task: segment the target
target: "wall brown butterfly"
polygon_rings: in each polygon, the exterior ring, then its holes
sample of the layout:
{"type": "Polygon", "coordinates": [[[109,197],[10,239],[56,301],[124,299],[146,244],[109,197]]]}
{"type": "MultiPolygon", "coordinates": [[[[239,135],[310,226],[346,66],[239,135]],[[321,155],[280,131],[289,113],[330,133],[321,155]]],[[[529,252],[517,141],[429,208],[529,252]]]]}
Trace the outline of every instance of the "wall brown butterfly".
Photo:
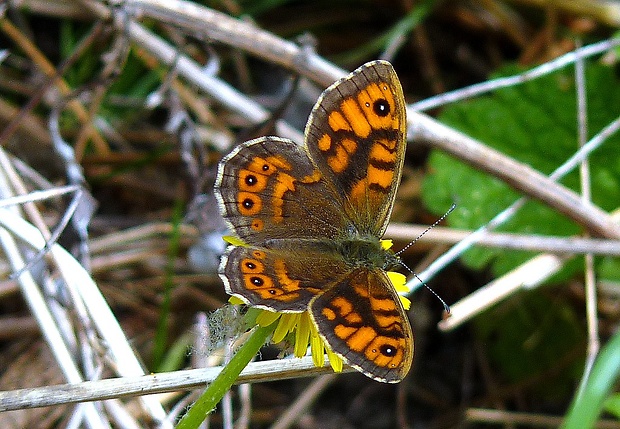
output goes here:
{"type": "Polygon", "coordinates": [[[413,356],[413,336],[406,312],[385,271],[398,263],[398,257],[383,248],[380,240],[388,224],[401,174],[406,146],[406,107],[400,82],[392,66],[386,61],[374,61],[366,64],[328,88],[316,103],[306,126],[304,147],[278,137],[263,137],[240,144],[219,163],[215,189],[222,214],[233,231],[246,245],[229,247],[218,270],[227,291],[252,306],[279,312],[309,312],[319,332],[329,347],[347,363],[375,380],[392,383],[401,381],[409,371],[413,356]]]}

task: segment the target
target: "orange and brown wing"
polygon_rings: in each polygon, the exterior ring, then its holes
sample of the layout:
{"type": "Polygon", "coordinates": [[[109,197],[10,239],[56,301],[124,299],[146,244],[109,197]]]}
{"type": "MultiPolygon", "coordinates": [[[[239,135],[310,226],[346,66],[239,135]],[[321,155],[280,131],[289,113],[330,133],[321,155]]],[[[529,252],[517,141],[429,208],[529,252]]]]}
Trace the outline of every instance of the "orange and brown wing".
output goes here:
{"type": "Polygon", "coordinates": [[[249,246],[245,247],[230,246],[221,261],[219,272],[228,293],[240,298],[249,305],[279,312],[298,312],[307,311],[310,300],[334,283],[333,282],[346,276],[348,268],[337,254],[299,240],[293,249],[269,249],[249,246]]]}
{"type": "Polygon", "coordinates": [[[332,350],[342,357],[344,361],[375,380],[392,383],[400,382],[409,371],[413,357],[413,335],[409,321],[402,305],[385,272],[361,268],[354,271],[348,276],[319,295],[310,302],[310,313],[321,335],[332,350]]]}
{"type": "Polygon", "coordinates": [[[392,66],[386,61],[374,61],[359,68],[346,78],[335,83],[326,90],[315,106],[306,127],[306,143],[312,159],[322,173],[334,187],[336,192],[344,202],[344,208],[348,217],[361,232],[381,236],[386,228],[401,175],[406,143],[406,107],[400,82],[392,66]]]}
{"type": "Polygon", "coordinates": [[[216,181],[214,188],[221,212],[231,228],[247,244],[263,245],[267,240],[317,238],[333,238],[344,228],[346,220],[341,207],[337,203],[333,189],[327,186],[323,177],[313,164],[304,148],[289,140],[275,137],[264,137],[241,144],[220,162],[216,181]]]}

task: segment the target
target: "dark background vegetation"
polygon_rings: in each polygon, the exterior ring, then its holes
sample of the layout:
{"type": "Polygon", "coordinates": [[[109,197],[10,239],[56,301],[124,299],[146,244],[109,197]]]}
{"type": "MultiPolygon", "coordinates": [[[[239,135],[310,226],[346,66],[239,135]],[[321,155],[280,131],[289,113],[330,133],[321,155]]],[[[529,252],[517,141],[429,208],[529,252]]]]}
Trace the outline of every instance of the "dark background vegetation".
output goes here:
{"type": "MultiPolygon", "coordinates": [[[[113,27],[106,24],[78,57],[63,65],[98,22],[86,11],[52,12],[32,5],[5,8],[0,44],[11,56],[0,65],[0,124],[4,130],[24,106],[53,85],[41,74],[40,65],[24,52],[5,27],[10,22],[61,72],[71,91],[64,95],[50,90],[24,118],[34,125],[23,126],[0,144],[56,184],[65,182],[63,166],[52,150],[47,128],[51,106],[76,98],[119,134],[117,140],[104,137],[102,147],[83,135],[83,122],[65,107],[60,118],[61,135],[76,151],[87,185],[100,205],[91,223],[93,275],[149,371],[181,369],[190,365],[186,349],[192,345],[190,330],[197,312],[212,312],[228,301],[211,261],[218,259],[215,248],[198,245],[203,234],[221,231],[222,225],[214,209],[211,190],[217,161],[237,142],[273,132],[272,123],[250,124],[187,84],[175,82],[170,68],[158,63],[136,45],[127,44],[128,54],[112,68],[104,56],[120,38],[113,27]],[[133,228],[179,223],[181,218],[194,229],[182,234],[175,252],[169,233],[146,234],[117,247],[96,247],[97,240],[133,228]],[[151,109],[144,102],[163,86],[179,93],[161,91],[161,102],[151,109]],[[187,130],[200,134],[200,144],[187,148],[187,130]],[[191,251],[202,264],[188,262],[191,251]],[[197,205],[198,195],[205,195],[206,204],[197,205]],[[172,126],[173,118],[182,119],[183,126],[172,126]]],[[[581,258],[543,288],[517,293],[452,333],[437,330],[443,305],[424,288],[414,295],[410,314],[416,337],[414,368],[399,385],[383,385],[356,373],[344,374],[327,386],[295,426],[301,428],[378,428],[535,427],[543,416],[561,417],[566,412],[582,374],[587,341],[583,286],[583,266],[581,258]],[[507,424],[512,412],[532,413],[530,421],[519,424],[507,424]],[[499,410],[504,416],[473,414],[475,409],[499,410]]],[[[567,2],[489,1],[234,1],[204,2],[209,7],[246,20],[285,39],[295,41],[348,70],[382,55],[391,36],[400,34],[402,42],[390,55],[409,103],[486,80],[498,74],[518,73],[586,44],[611,37],[616,27],[590,2],[567,2]],[[574,11],[585,3],[585,12],[574,11]]],[[[451,182],[474,183],[472,175],[414,140],[409,149],[393,221],[429,225],[456,199],[459,206],[446,225],[474,229],[504,207],[495,197],[501,194],[507,205],[518,196],[481,179],[480,190],[495,189],[482,200],[457,186],[446,191],[451,182]],[[479,219],[464,219],[463,212],[480,209],[479,219]]],[[[293,73],[216,41],[181,33],[167,23],[149,19],[147,26],[201,63],[220,66],[220,77],[302,130],[320,88],[301,87],[290,96],[293,73]]],[[[512,128],[502,128],[512,118],[523,118],[551,95],[531,96],[558,83],[557,75],[550,81],[476,104],[459,105],[427,112],[490,144],[495,130],[499,149],[548,173],[558,165],[537,165],[537,160],[548,160],[551,143],[535,141],[536,119],[523,120],[512,128]],[[517,131],[531,144],[510,152],[512,146],[500,144],[517,131]]],[[[0,305],[0,390],[64,383],[15,284],[5,280],[0,305]]],[[[452,264],[428,285],[449,304],[459,300],[533,255],[496,251],[492,253],[470,253],[465,261],[452,264]]],[[[310,378],[253,385],[251,428],[268,428],[308,386],[310,378]]],[[[591,113],[600,127],[620,114],[616,69],[612,64],[605,72],[588,70],[593,100],[608,96],[601,106],[606,114],[591,113]]],[[[506,231],[568,235],[581,232],[578,226],[532,207],[506,231]]],[[[1,427],[63,427],[70,407],[0,414],[1,427]]],[[[597,204],[609,211],[617,207],[619,165],[614,151],[601,157],[610,166],[595,185],[604,191],[597,204]]],[[[600,296],[599,320],[603,342],[616,329],[620,310],[613,294],[600,296]]],[[[422,269],[428,256],[446,248],[422,242],[403,256],[410,268],[422,269]]],[[[577,121],[572,106],[544,127],[567,121],[565,133],[575,139],[577,121]]],[[[617,287],[618,259],[598,260],[610,284],[617,287]]],[[[261,357],[275,357],[280,352],[270,345],[261,357]]],[[[211,418],[211,427],[222,427],[218,411],[211,418]]],[[[558,163],[570,155],[570,149],[557,153],[558,163]]],[[[58,207],[49,206],[50,215],[58,216],[58,207]]],[[[565,74],[572,86],[572,69],[565,74]]]]}

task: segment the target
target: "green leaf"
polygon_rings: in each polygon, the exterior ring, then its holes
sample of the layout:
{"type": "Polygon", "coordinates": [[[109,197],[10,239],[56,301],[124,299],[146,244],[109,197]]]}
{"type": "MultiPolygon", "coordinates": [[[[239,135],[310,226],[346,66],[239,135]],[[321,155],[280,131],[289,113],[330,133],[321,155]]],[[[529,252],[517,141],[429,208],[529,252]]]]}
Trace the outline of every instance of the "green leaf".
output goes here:
{"type": "Polygon", "coordinates": [[[602,257],[598,265],[598,273],[601,277],[605,279],[611,283],[616,283],[620,282],[620,259],[612,257],[602,257]]]}
{"type": "MultiPolygon", "coordinates": [[[[546,174],[551,173],[578,149],[575,88],[572,70],[564,70],[542,78],[513,87],[500,90],[491,95],[453,105],[446,109],[440,117],[441,121],[524,163],[528,164],[546,174]]],[[[475,229],[488,221],[518,198],[521,195],[499,180],[478,171],[436,150],[429,158],[429,172],[423,184],[423,199],[428,208],[437,214],[442,214],[454,201],[458,207],[446,220],[454,228],[475,229]]],[[[588,130],[590,138],[620,114],[620,85],[612,69],[598,64],[590,64],[586,70],[588,110],[588,130]]],[[[620,136],[615,135],[590,156],[593,202],[606,210],[615,209],[620,201],[620,136]]],[[[533,200],[527,203],[512,220],[503,227],[502,231],[567,236],[579,233],[582,229],[568,218],[533,200]]],[[[490,265],[495,275],[501,275],[533,255],[526,252],[508,251],[497,249],[475,249],[464,255],[463,261],[471,267],[478,268],[490,265]]],[[[561,182],[577,192],[579,185],[579,175],[574,171],[561,182]]],[[[516,69],[504,70],[503,75],[518,73],[516,69]]],[[[573,269],[578,269],[579,264],[573,264],[573,269]]]]}

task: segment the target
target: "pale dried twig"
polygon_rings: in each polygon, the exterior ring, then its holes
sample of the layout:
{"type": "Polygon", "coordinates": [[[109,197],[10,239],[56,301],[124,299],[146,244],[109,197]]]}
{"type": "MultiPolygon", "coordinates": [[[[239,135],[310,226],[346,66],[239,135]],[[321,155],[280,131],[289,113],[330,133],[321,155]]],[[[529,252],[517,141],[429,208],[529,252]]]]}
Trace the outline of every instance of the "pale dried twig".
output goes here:
{"type": "MultiPolygon", "coordinates": [[[[33,389],[22,389],[5,392],[0,392],[0,411],[5,411],[25,408],[40,407],[63,404],[144,395],[202,387],[215,379],[223,367],[208,368],[187,370],[141,376],[128,376],[120,378],[91,381],[86,381],[82,383],[50,386],[33,389]]],[[[324,367],[315,367],[311,355],[300,358],[258,362],[250,363],[242,372],[236,383],[251,383],[313,376],[333,372],[327,359],[324,367]]],[[[351,372],[355,369],[346,367],[342,372],[351,372]]]]}
{"type": "MultiPolygon", "coordinates": [[[[594,362],[600,348],[600,344],[598,324],[596,283],[594,261],[594,255],[591,253],[586,253],[584,260],[584,281],[586,301],[586,312],[588,332],[588,342],[585,366],[578,394],[584,389],[587,384],[594,362]]],[[[578,139],[579,146],[583,147],[587,142],[588,131],[585,71],[584,59],[578,56],[575,69],[575,74],[577,93],[577,108],[578,128],[579,132],[578,139]]],[[[586,157],[580,164],[579,172],[580,176],[580,184],[582,200],[587,202],[591,201],[591,182],[589,161],[586,157]]],[[[590,235],[586,232],[586,236],[590,235]]]]}
{"type": "MultiPolygon", "coordinates": [[[[498,248],[545,252],[557,254],[578,254],[591,253],[599,255],[620,256],[620,241],[614,240],[578,237],[550,236],[507,233],[488,232],[475,243],[483,247],[498,248]]],[[[420,239],[420,243],[432,243],[455,244],[466,238],[474,232],[470,230],[460,230],[444,227],[434,227],[431,234],[426,234],[420,239]]],[[[386,230],[386,237],[406,241],[410,241],[415,239],[428,228],[422,225],[417,225],[397,223],[391,223],[386,230]]]]}
{"type": "Polygon", "coordinates": [[[503,88],[515,86],[541,77],[575,63],[578,58],[585,58],[602,54],[609,51],[620,44],[620,38],[595,43],[575,50],[543,64],[524,73],[513,76],[493,79],[456,90],[444,93],[412,104],[411,109],[419,112],[428,110],[443,106],[458,101],[464,100],[503,88]]]}
{"type": "MultiPolygon", "coordinates": [[[[450,317],[443,320],[439,323],[440,330],[452,330],[519,290],[537,287],[559,271],[574,255],[567,255],[561,256],[550,254],[542,254],[535,257],[508,273],[480,288],[452,305],[450,317]]],[[[613,219],[620,222],[620,209],[612,214],[613,219]]]]}
{"type": "MultiPolygon", "coordinates": [[[[425,281],[431,278],[447,265],[453,261],[474,244],[485,234],[503,223],[513,216],[527,201],[527,197],[522,197],[499,214],[485,225],[481,227],[464,240],[453,247],[430,265],[424,272],[419,274],[420,278],[425,281]]],[[[558,180],[578,165],[578,163],[601,145],[607,138],[620,129],[620,117],[606,127],[581,148],[568,160],[548,177],[554,181],[558,180]]],[[[620,226],[606,214],[602,214],[605,218],[602,223],[614,226],[614,230],[620,226]]],[[[417,283],[410,281],[409,285],[412,290],[417,288],[417,283]]],[[[570,200],[573,201],[578,197],[571,194],[570,200]]],[[[595,214],[591,212],[586,216],[590,218],[595,214]]],[[[599,208],[594,210],[598,212],[602,212],[599,208]]]]}

